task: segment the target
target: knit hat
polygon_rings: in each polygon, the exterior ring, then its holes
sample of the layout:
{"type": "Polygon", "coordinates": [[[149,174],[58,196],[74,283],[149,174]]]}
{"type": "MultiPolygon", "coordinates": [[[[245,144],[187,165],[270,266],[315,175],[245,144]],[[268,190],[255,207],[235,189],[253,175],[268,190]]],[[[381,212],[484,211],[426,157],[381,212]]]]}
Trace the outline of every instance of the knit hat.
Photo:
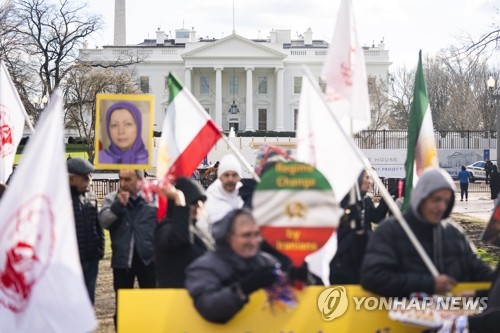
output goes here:
{"type": "Polygon", "coordinates": [[[206,200],[205,191],[199,183],[194,181],[189,178],[183,177],[179,177],[175,183],[175,187],[184,193],[185,199],[187,204],[190,205],[195,203],[199,200],[204,201],[206,200]]]}
{"type": "Polygon", "coordinates": [[[240,163],[237,158],[233,155],[227,154],[229,155],[224,155],[221,161],[220,162],[218,169],[218,177],[219,177],[223,174],[228,171],[232,171],[236,173],[237,173],[240,178],[242,177],[242,169],[240,163]]]}

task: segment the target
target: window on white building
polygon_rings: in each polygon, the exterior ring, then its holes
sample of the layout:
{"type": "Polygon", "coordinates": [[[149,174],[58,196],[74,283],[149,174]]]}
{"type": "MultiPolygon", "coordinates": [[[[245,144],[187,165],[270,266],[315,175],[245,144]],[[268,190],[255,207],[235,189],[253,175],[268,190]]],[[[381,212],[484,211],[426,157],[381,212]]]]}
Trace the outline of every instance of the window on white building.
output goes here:
{"type": "Polygon", "coordinates": [[[261,131],[266,131],[267,129],[267,109],[258,109],[258,130],[261,131]]]}
{"type": "Polygon", "coordinates": [[[169,94],[168,78],[168,76],[164,76],[164,95],[168,96],[169,94]]]}
{"type": "Polygon", "coordinates": [[[141,76],[140,79],[140,88],[143,93],[149,93],[149,76],[141,76]]]}
{"type": "Polygon", "coordinates": [[[297,130],[297,126],[298,116],[299,109],[295,109],[293,110],[294,116],[294,123],[293,128],[295,132],[297,130]]]}
{"type": "Polygon", "coordinates": [[[238,79],[238,77],[236,76],[231,76],[229,79],[229,94],[232,95],[237,95],[239,90],[238,79]]]}
{"type": "Polygon", "coordinates": [[[258,77],[258,94],[267,94],[267,77],[258,77]]]}
{"type": "Polygon", "coordinates": [[[302,81],[302,77],[293,77],[294,81],[293,93],[295,94],[299,94],[301,93],[302,81]]]}
{"type": "Polygon", "coordinates": [[[200,79],[200,94],[209,94],[210,92],[209,78],[205,76],[201,76],[200,79]]]}

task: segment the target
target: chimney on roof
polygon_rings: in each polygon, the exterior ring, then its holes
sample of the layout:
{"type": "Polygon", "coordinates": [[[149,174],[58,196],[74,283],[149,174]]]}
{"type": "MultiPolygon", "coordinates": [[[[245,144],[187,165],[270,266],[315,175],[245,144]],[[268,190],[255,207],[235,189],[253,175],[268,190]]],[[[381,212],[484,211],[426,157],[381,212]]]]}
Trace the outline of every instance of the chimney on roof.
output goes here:
{"type": "Polygon", "coordinates": [[[312,45],[313,38],[312,37],[313,33],[311,29],[312,28],[308,28],[306,32],[304,32],[304,45],[312,45]]]}
{"type": "Polygon", "coordinates": [[[160,28],[158,28],[158,30],[156,32],[156,44],[159,45],[164,45],[165,43],[165,36],[166,38],[165,32],[160,30],[160,28]]]}
{"type": "Polygon", "coordinates": [[[126,7],[125,0],[115,0],[115,6],[114,29],[114,46],[122,46],[126,45],[126,7]]]}

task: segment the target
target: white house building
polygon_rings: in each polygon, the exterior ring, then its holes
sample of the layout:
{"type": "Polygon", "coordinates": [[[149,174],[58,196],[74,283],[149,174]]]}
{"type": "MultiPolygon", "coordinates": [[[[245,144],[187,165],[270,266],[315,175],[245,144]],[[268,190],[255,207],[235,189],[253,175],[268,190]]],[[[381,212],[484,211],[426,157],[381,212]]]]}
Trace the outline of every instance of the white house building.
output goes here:
{"type": "MultiPolygon", "coordinates": [[[[115,0],[115,46],[105,46],[101,49],[81,49],[80,59],[95,62],[113,62],[126,55],[135,57],[142,60],[131,66],[144,93],[149,93],[155,95],[155,112],[154,131],[161,131],[164,113],[168,99],[167,75],[171,72],[175,73],[198,100],[217,123],[227,132],[233,127],[237,132],[258,130],[267,131],[295,131],[298,112],[302,78],[302,66],[306,65],[318,78],[326,56],[328,47],[327,41],[313,39],[313,32],[309,28],[300,39],[292,39],[291,30],[273,30],[265,39],[249,39],[235,33],[220,39],[210,39],[198,38],[194,29],[177,29],[174,36],[167,36],[164,31],[156,30],[156,39],[147,39],[136,45],[125,45],[125,0],[115,0]]],[[[387,80],[389,64],[389,53],[382,42],[376,46],[364,47],[367,75],[387,80]]]]}

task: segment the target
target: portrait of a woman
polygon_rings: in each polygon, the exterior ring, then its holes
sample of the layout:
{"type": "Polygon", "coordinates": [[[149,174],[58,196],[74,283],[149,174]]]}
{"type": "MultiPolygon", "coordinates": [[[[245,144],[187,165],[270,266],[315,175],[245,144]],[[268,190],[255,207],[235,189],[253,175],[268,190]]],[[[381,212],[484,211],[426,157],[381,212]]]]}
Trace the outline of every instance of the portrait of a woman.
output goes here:
{"type": "Polygon", "coordinates": [[[148,164],[148,152],[146,148],[141,135],[142,130],[142,114],[136,105],[132,103],[123,101],[114,104],[109,107],[106,113],[105,123],[106,129],[110,144],[106,147],[99,151],[99,163],[104,164],[148,164]]]}

